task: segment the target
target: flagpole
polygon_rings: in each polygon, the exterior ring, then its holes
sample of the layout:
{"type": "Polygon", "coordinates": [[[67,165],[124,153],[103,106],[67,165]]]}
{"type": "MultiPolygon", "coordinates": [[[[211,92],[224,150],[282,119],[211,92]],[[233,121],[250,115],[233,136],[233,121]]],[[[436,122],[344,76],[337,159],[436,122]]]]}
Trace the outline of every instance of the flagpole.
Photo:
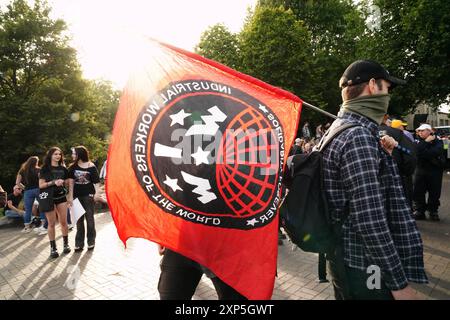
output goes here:
{"type": "Polygon", "coordinates": [[[308,103],[303,101],[303,105],[310,108],[314,110],[322,113],[334,119],[337,119],[337,116],[334,115],[317,107],[312,105],[308,103]]]}

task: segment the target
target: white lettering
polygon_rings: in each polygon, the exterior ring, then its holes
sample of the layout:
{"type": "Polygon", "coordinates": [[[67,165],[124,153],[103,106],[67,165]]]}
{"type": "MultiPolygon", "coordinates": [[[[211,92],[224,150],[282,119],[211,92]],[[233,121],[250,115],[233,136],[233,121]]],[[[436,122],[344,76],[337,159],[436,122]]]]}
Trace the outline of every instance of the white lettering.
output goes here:
{"type": "Polygon", "coordinates": [[[141,144],[135,144],[135,152],[144,153],[145,153],[145,146],[141,144]]]}
{"type": "Polygon", "coordinates": [[[381,271],[379,267],[375,265],[370,265],[367,269],[367,274],[369,274],[373,273],[372,275],[368,277],[366,284],[368,289],[370,290],[377,289],[381,289],[381,271]]]}
{"type": "Polygon", "coordinates": [[[142,116],[142,121],[146,124],[150,124],[152,121],[152,116],[146,113],[145,112],[142,116]]]}

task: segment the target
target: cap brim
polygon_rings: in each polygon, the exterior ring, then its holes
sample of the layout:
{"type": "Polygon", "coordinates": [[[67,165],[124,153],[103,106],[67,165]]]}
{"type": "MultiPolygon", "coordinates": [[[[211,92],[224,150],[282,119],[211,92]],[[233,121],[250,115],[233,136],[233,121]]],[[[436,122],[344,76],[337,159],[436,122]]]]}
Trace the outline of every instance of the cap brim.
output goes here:
{"type": "Polygon", "coordinates": [[[415,130],[419,131],[428,130],[432,130],[431,127],[431,126],[422,125],[420,126],[415,130]]]}
{"type": "Polygon", "coordinates": [[[391,88],[392,88],[398,85],[404,85],[408,82],[405,80],[404,80],[391,76],[389,76],[386,80],[390,82],[391,84],[391,88]]]}

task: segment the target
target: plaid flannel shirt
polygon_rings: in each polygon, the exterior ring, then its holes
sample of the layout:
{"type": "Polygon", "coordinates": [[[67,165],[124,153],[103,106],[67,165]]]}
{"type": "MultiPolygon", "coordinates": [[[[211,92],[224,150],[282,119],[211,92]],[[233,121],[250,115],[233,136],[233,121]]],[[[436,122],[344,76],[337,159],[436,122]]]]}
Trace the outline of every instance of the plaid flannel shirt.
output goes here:
{"type": "Polygon", "coordinates": [[[405,198],[397,166],[392,158],[379,146],[378,125],[367,118],[356,113],[342,112],[332,126],[356,122],[359,126],[349,128],[336,137],[323,151],[324,169],[324,186],[333,222],[345,220],[342,229],[342,241],[344,248],[344,263],[349,267],[365,271],[371,264],[380,267],[383,281],[390,290],[398,290],[407,286],[408,282],[427,283],[427,277],[424,269],[422,240],[409,206],[405,198]]]}

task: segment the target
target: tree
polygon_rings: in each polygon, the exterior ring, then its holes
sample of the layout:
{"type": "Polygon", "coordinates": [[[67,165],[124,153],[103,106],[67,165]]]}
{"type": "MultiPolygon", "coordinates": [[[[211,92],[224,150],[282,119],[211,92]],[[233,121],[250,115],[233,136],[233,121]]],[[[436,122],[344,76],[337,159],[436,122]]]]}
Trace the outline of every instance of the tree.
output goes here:
{"type": "MultiPolygon", "coordinates": [[[[239,35],[241,57],[242,61],[242,71],[274,85],[294,93],[303,99],[324,109],[326,108],[327,102],[324,98],[323,82],[320,78],[322,69],[318,62],[319,55],[315,53],[315,49],[311,41],[312,36],[303,20],[298,20],[294,12],[281,6],[277,7],[267,6],[257,6],[247,19],[243,29],[239,35]]],[[[307,118],[317,123],[323,121],[323,115],[303,109],[302,118],[307,118]]]]}
{"type": "MultiPolygon", "coordinates": [[[[303,22],[310,35],[309,44],[314,59],[310,59],[311,67],[314,73],[314,82],[310,84],[312,93],[300,96],[335,115],[341,103],[341,96],[338,81],[346,67],[353,61],[357,59],[357,53],[358,44],[363,37],[366,30],[364,18],[359,10],[351,0],[330,0],[326,1],[308,0],[260,0],[258,5],[276,8],[281,6],[292,11],[296,19],[303,22]]],[[[308,112],[302,117],[322,122],[331,120],[315,113],[308,112]]]]}
{"type": "Polygon", "coordinates": [[[0,11],[0,70],[0,148],[2,152],[0,159],[0,181],[10,189],[15,180],[15,175],[21,163],[32,155],[42,156],[49,147],[57,144],[66,154],[73,145],[83,144],[88,147],[95,158],[105,159],[108,139],[118,101],[118,92],[114,91],[107,82],[84,80],[76,57],[76,51],[69,46],[65,23],[61,20],[52,20],[49,16],[50,10],[47,4],[40,0],[36,0],[32,8],[23,0],[14,0],[4,11],[0,11]]]}
{"type": "Polygon", "coordinates": [[[50,9],[45,2],[39,0],[35,1],[34,8],[30,8],[25,0],[16,0],[7,6],[7,11],[0,11],[0,54],[2,58],[0,64],[0,70],[2,74],[0,94],[6,97],[12,96],[26,98],[32,96],[43,83],[52,78],[61,78],[74,69],[78,68],[76,57],[76,51],[68,45],[69,38],[63,34],[67,26],[63,20],[53,20],[49,18],[50,9]]]}
{"type": "Polygon", "coordinates": [[[237,35],[232,33],[222,24],[217,24],[207,29],[201,36],[199,44],[195,47],[195,52],[203,56],[221,63],[233,69],[240,69],[241,63],[237,35]]]}
{"type": "MultiPolygon", "coordinates": [[[[360,48],[360,54],[372,57],[385,65],[392,74],[407,79],[408,84],[395,90],[391,102],[392,108],[391,112],[401,115],[413,110],[421,103],[425,103],[436,109],[444,102],[450,102],[449,96],[450,92],[450,79],[448,75],[450,71],[450,2],[443,0],[378,0],[373,2],[379,9],[379,28],[371,31],[360,48]]],[[[367,8],[372,1],[365,1],[361,4],[367,8]]]]}
{"type": "Polygon", "coordinates": [[[260,0],[258,4],[262,6],[277,7],[281,6],[287,9],[291,9],[297,20],[303,21],[311,34],[311,45],[313,46],[315,53],[325,52],[330,55],[332,54],[342,56],[347,55],[354,50],[354,43],[361,35],[365,30],[365,26],[363,18],[357,8],[351,0],[329,0],[325,1],[317,0],[260,0]]]}
{"type": "Polygon", "coordinates": [[[263,80],[271,84],[296,93],[303,92],[308,89],[309,78],[311,74],[310,65],[312,54],[309,44],[309,34],[302,22],[296,20],[292,11],[279,8],[257,7],[253,15],[253,18],[247,22],[239,36],[242,61],[242,71],[263,80]]]}

